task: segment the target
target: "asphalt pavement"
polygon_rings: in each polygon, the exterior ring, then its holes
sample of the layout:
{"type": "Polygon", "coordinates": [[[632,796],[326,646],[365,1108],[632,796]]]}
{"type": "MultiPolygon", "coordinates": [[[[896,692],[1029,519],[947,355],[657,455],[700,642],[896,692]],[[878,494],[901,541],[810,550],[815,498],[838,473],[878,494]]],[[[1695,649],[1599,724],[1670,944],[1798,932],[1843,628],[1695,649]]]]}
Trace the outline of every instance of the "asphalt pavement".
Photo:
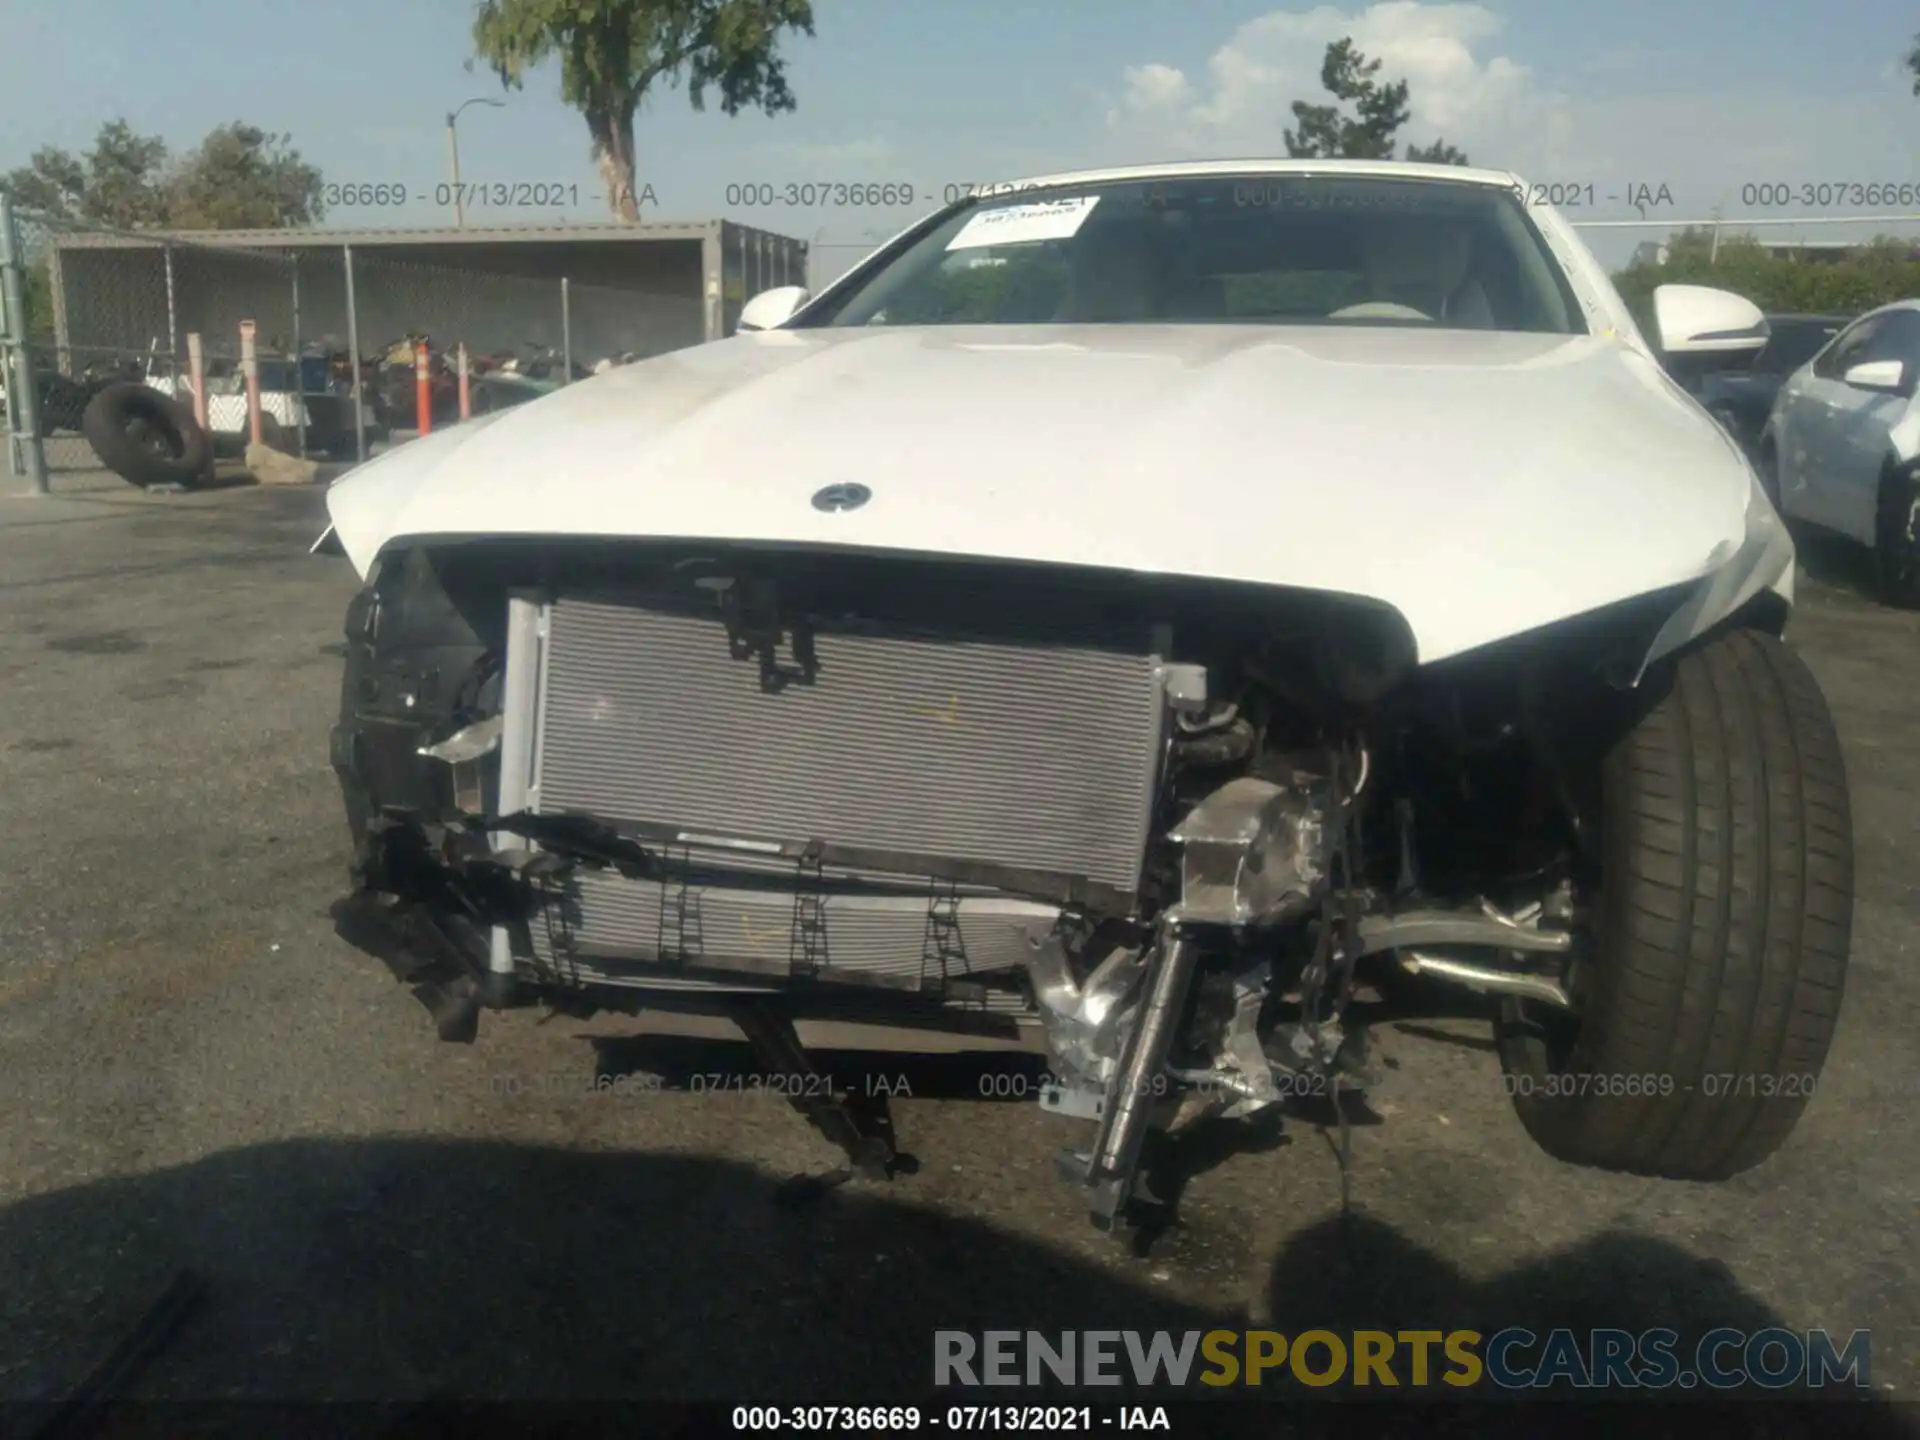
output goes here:
{"type": "Polygon", "coordinates": [[[1817,1096],[1784,1151],[1760,1169],[1716,1187],[1603,1175],[1554,1163],[1527,1140],[1507,1100],[1481,1017],[1388,1024],[1377,1038],[1391,1073],[1353,1139],[1350,1217],[1329,1137],[1305,1123],[1262,1135],[1204,1127],[1185,1144],[1178,1224],[1140,1251],[1093,1232],[1052,1161],[1069,1131],[1028,1102],[982,1098],[1018,1059],[837,1054],[831,1067],[881,1076],[917,1174],[857,1183],[797,1213],[774,1203],[775,1185],[833,1155],[777,1097],[702,1079],[748,1063],[726,1040],[626,1034],[625,1022],[489,1014],[474,1047],[440,1044],[404,986],[334,938],[325,908],[343,889],[349,847],[326,747],[338,703],[340,620],[355,583],[346,561],[305,553],[325,522],[318,491],[243,488],[152,498],[101,474],[62,472],[53,499],[0,498],[0,1229],[0,1401],[45,1397],[77,1384],[183,1268],[205,1279],[204,1304],[132,1383],[143,1397],[409,1400],[432,1396],[877,1399],[925,1388],[935,1329],[1268,1326],[1281,1330],[1484,1326],[1871,1330],[1874,1415],[1919,1399],[1920,965],[1920,616],[1887,611],[1863,596],[1851,558],[1816,546],[1793,631],[1837,711],[1853,782],[1860,873],[1854,951],[1839,1039],[1817,1096]],[[670,1077],[597,1094],[587,1080],[610,1069],[670,1077]]]}

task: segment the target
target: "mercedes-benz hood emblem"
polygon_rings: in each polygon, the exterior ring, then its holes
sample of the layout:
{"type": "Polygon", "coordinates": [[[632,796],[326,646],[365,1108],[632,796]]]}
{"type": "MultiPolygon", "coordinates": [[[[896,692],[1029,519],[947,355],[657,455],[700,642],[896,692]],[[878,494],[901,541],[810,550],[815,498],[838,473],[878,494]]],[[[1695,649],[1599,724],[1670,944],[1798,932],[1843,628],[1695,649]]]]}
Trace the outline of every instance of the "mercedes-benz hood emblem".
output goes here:
{"type": "Polygon", "coordinates": [[[872,498],[872,492],[867,486],[856,483],[841,483],[827,486],[817,491],[812,497],[811,503],[815,509],[829,513],[839,513],[861,508],[872,498]]]}

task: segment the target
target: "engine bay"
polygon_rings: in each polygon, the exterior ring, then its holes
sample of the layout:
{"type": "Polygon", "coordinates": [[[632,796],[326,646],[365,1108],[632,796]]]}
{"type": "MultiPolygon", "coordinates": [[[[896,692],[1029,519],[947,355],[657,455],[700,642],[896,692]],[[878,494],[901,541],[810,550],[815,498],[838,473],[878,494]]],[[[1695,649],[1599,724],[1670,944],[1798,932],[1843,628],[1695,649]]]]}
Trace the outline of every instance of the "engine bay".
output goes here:
{"type": "Polygon", "coordinates": [[[1580,898],[1593,890],[1591,760],[1631,704],[1613,682],[1667,615],[1664,595],[1425,668],[1393,612],[1344,597],[1137,577],[818,553],[493,542],[401,551],[386,557],[349,612],[347,678],[333,752],[356,842],[355,894],[342,907],[340,929],[412,981],[447,1039],[472,1039],[482,1008],[537,1002],[578,1013],[668,1003],[801,1014],[880,1004],[900,1023],[955,1029],[1041,1027],[1053,1070],[1042,1104],[1099,1129],[1077,1164],[1094,1214],[1110,1221],[1128,1205],[1142,1136],[1169,1102],[1197,1094],[1239,1117],[1297,1095],[1370,1083],[1364,1032],[1342,1025],[1357,986],[1420,977],[1544,1015],[1578,1009],[1580,898]]]}

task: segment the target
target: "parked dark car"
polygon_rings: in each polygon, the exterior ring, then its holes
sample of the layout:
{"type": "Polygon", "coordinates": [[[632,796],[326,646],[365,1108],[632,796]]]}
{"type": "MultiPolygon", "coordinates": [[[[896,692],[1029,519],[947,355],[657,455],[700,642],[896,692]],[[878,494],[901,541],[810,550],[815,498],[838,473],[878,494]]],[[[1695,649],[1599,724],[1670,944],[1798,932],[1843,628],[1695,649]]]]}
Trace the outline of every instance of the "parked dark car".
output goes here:
{"type": "Polygon", "coordinates": [[[1747,368],[1706,373],[1692,388],[1699,402],[1751,452],[1769,417],[1775,397],[1789,375],[1812,359],[1853,317],[1791,314],[1768,315],[1770,337],[1767,344],[1747,368]]]}

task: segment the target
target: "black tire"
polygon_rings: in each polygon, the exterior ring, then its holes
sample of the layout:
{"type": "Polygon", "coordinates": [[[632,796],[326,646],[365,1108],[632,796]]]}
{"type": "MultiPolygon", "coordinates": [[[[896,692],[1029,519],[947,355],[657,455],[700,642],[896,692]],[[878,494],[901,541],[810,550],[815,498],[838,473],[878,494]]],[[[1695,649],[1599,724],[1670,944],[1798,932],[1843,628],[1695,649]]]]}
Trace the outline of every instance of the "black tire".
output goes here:
{"type": "Polygon", "coordinates": [[[1599,774],[1599,879],[1582,936],[1589,946],[1577,1020],[1510,1000],[1498,1030],[1501,1059],[1519,1116],[1532,1138],[1557,1159],[1607,1170],[1684,1180],[1721,1181],[1761,1163],[1784,1143],[1817,1084],[1839,1013],[1850,939],[1853,875],[1851,816],[1843,756],[1826,702],[1806,665],[1784,642],[1759,632],[1738,629],[1711,639],[1665,667],[1658,698],[1607,748],[1599,774]]]}
{"type": "Polygon", "coordinates": [[[173,484],[192,487],[211,471],[213,454],[211,440],[184,405],[150,386],[137,382],[110,385],[89,401],[82,419],[82,431],[104,464],[128,482],[141,486],[173,484]]]}
{"type": "Polygon", "coordinates": [[[1908,609],[1920,608],[1920,488],[1913,467],[1889,464],[1882,475],[1877,499],[1874,556],[1877,587],[1881,599],[1888,605],[1908,609]]]}

